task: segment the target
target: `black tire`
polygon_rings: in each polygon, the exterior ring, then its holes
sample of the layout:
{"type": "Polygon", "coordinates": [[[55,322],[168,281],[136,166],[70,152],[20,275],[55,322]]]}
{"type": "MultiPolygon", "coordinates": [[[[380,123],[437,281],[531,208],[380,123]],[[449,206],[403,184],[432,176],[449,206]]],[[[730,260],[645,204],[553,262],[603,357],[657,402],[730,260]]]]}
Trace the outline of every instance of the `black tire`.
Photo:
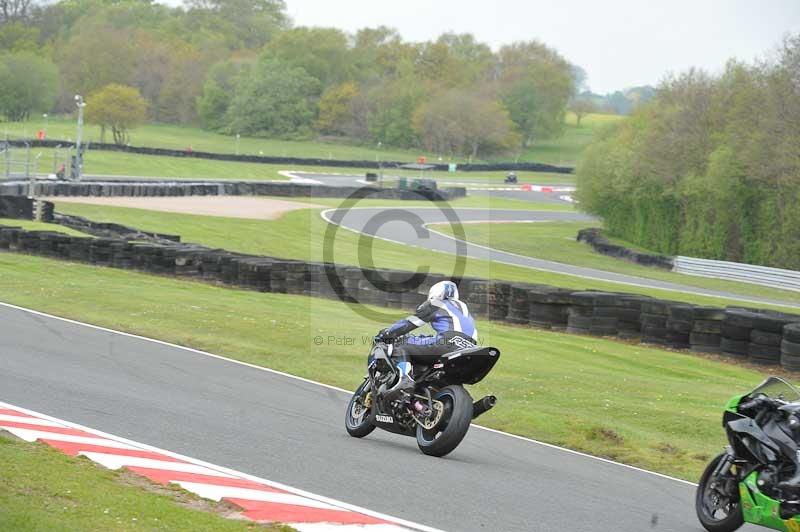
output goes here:
{"type": "Polygon", "coordinates": [[[688,335],[692,330],[693,325],[692,322],[683,321],[679,321],[671,319],[667,321],[666,327],[668,331],[675,334],[679,334],[688,335]]]}
{"type": "Polygon", "coordinates": [[[696,332],[692,332],[690,336],[690,342],[692,345],[707,346],[719,347],[721,342],[721,336],[718,334],[702,333],[696,332]]]}
{"type": "Polygon", "coordinates": [[[779,364],[781,356],[781,352],[780,347],[762,345],[754,343],[750,343],[748,347],[748,356],[752,362],[762,364],[779,364]]]}
{"type": "Polygon", "coordinates": [[[754,329],[781,334],[785,325],[798,321],[799,317],[789,315],[781,313],[777,313],[774,315],[760,315],[754,319],[754,329]]]}
{"type": "Polygon", "coordinates": [[[592,325],[592,318],[588,317],[584,317],[574,316],[571,315],[568,320],[568,327],[573,328],[584,329],[588,330],[592,325]]]}
{"type": "Polygon", "coordinates": [[[783,340],[781,344],[781,350],[783,355],[788,355],[792,357],[800,357],[800,343],[792,342],[788,340],[783,340]]]}
{"type": "Polygon", "coordinates": [[[784,326],[783,331],[784,339],[794,343],[800,343],[800,323],[795,323],[784,326]]]}
{"type": "Polygon", "coordinates": [[[699,306],[694,308],[694,316],[696,320],[705,320],[720,321],[724,319],[725,314],[725,310],[721,308],[717,307],[705,306],[699,306]]]}
{"type": "Polygon", "coordinates": [[[690,322],[694,320],[694,307],[689,305],[674,305],[669,307],[668,308],[668,316],[671,320],[680,321],[690,322]]]}
{"type": "Polygon", "coordinates": [[[757,313],[745,310],[733,309],[728,309],[725,313],[724,323],[731,326],[748,329],[752,329],[754,325],[754,320],[758,315],[757,313]]]}
{"type": "Polygon", "coordinates": [[[747,340],[735,340],[724,337],[721,340],[721,348],[723,353],[740,357],[745,357],[748,355],[749,343],[747,340]]]}
{"type": "Polygon", "coordinates": [[[640,320],[643,327],[652,327],[665,328],[668,319],[664,316],[655,315],[651,314],[642,314],[640,320]]]}
{"type": "Polygon", "coordinates": [[[348,433],[351,437],[361,438],[367,436],[376,428],[370,421],[371,417],[370,409],[364,408],[362,403],[364,391],[369,381],[365,380],[354,393],[349,402],[345,417],[345,426],[348,433]],[[364,412],[354,412],[354,408],[360,407],[364,412]]]}
{"type": "Polygon", "coordinates": [[[438,391],[432,398],[444,402],[445,408],[441,421],[432,430],[427,430],[418,425],[416,436],[418,446],[423,453],[430,456],[442,457],[453,451],[458,446],[465,436],[471,423],[473,410],[473,401],[468,392],[460,385],[450,385],[438,391]]]}
{"type": "Polygon", "coordinates": [[[592,336],[607,337],[616,336],[618,332],[617,328],[615,327],[592,326],[589,331],[592,336]]]}
{"type": "Polygon", "coordinates": [[[693,327],[693,331],[701,333],[716,334],[717,335],[721,334],[722,325],[722,321],[708,320],[695,320],[693,327]]]}
{"type": "Polygon", "coordinates": [[[772,346],[780,346],[782,339],[782,334],[779,333],[769,332],[757,329],[753,329],[751,333],[751,342],[763,345],[772,346]]]}
{"type": "Polygon", "coordinates": [[[723,322],[721,330],[722,337],[733,340],[749,342],[752,328],[742,327],[723,322]]]}
{"type": "Polygon", "coordinates": [[[794,356],[783,353],[781,356],[781,365],[785,370],[792,371],[800,371],[800,356],[794,356]]]}
{"type": "MultiPolygon", "coordinates": [[[[729,493],[722,494],[712,486],[712,481],[711,477],[717,465],[725,454],[720,454],[709,463],[702,475],[696,492],[695,503],[696,514],[702,526],[709,532],[733,532],[741,527],[745,522],[739,504],[738,484],[729,493]],[[728,502],[722,510],[724,514],[717,516],[717,509],[708,507],[715,502],[714,496],[728,495],[728,502]]],[[[716,479],[713,483],[719,486],[720,480],[716,479]]]]}

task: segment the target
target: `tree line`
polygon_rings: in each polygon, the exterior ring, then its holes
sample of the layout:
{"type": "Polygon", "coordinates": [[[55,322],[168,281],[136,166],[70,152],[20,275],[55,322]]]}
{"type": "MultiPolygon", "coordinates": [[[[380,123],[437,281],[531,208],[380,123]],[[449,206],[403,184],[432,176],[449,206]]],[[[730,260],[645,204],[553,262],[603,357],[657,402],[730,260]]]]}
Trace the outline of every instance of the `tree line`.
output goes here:
{"type": "Polygon", "coordinates": [[[137,91],[146,105],[146,118],[151,121],[194,124],[225,133],[301,139],[321,135],[403,147],[419,147],[444,155],[482,156],[513,151],[562,133],[565,110],[584,74],[556,51],[535,40],[508,44],[495,51],[469,34],[448,33],[428,42],[407,42],[394,30],[385,27],[365,28],[351,34],[332,28],[293,27],[282,0],[189,0],[178,8],[140,0],[64,0],[49,4],[28,0],[0,0],[0,112],[9,120],[26,119],[33,111],[73,112],[73,95],[83,94],[91,110],[92,96],[105,89],[104,100],[120,100],[107,92],[130,86],[137,91]]]}
{"type": "Polygon", "coordinates": [[[630,119],[603,133],[588,149],[577,171],[578,197],[584,210],[602,216],[610,233],[662,253],[700,257],[800,269],[800,34],[787,37],[769,59],[747,64],[732,59],[718,77],[696,69],[669,78],[658,87],[653,101],[637,109],[630,119]]]}

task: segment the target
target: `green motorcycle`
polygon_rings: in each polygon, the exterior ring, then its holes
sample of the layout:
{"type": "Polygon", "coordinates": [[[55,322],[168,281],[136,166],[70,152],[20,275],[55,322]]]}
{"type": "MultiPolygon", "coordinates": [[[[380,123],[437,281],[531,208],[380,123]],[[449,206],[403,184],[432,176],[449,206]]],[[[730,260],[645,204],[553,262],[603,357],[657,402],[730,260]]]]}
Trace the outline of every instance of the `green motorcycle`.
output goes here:
{"type": "Polygon", "coordinates": [[[800,390],[778,377],[769,377],[751,392],[733,397],[726,406],[723,421],[729,443],[725,451],[711,460],[701,477],[696,494],[696,512],[701,523],[709,532],[731,532],[738,529],[746,522],[781,531],[800,532],[800,407],[800,390]]]}

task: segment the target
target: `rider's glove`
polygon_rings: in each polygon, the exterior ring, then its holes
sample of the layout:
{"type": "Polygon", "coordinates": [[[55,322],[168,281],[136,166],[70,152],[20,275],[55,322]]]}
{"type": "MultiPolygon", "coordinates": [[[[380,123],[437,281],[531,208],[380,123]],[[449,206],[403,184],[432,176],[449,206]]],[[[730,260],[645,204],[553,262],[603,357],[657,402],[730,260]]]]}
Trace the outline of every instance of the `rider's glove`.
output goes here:
{"type": "Polygon", "coordinates": [[[388,329],[383,329],[376,334],[374,338],[375,343],[376,342],[387,342],[389,341],[388,334],[388,329]]]}

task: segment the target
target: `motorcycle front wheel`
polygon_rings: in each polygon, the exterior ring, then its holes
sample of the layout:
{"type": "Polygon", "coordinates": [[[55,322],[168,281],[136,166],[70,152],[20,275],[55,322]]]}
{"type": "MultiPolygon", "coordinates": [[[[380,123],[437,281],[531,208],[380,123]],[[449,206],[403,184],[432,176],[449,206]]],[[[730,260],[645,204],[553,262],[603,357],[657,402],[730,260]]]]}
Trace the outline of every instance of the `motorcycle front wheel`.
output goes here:
{"type": "Polygon", "coordinates": [[[433,395],[433,399],[439,401],[444,405],[441,417],[438,423],[429,430],[417,425],[416,437],[419,449],[426,455],[441,457],[451,452],[460,444],[467,432],[471,423],[473,410],[472,399],[468,392],[460,385],[446,386],[433,395]]]}
{"type": "Polygon", "coordinates": [[[739,504],[738,483],[736,479],[716,477],[712,476],[718,464],[727,455],[723,453],[714,458],[707,466],[699,481],[696,496],[696,512],[702,526],[710,532],[732,532],[740,528],[745,521],[739,504]]]}
{"type": "Polygon", "coordinates": [[[349,402],[345,418],[345,424],[348,434],[353,437],[360,438],[365,437],[373,431],[376,427],[370,422],[371,414],[371,407],[364,405],[368,394],[368,385],[369,381],[365,380],[354,393],[349,402]]]}

